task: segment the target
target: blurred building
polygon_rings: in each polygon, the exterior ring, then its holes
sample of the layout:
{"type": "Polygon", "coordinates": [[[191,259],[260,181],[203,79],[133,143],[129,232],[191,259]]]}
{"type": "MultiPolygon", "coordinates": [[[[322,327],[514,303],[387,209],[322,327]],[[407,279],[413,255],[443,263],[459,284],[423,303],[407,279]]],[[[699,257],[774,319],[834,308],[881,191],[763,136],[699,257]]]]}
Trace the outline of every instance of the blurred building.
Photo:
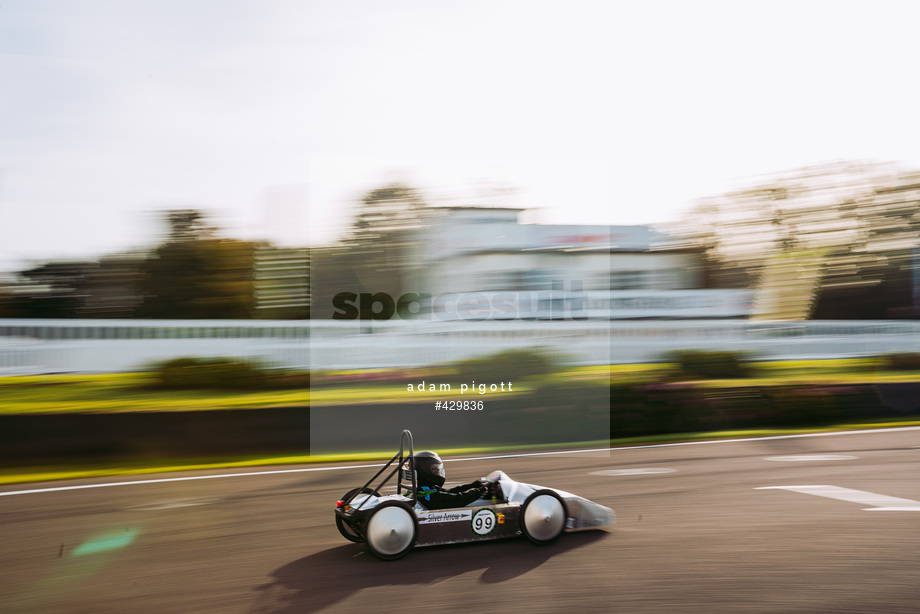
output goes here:
{"type": "Polygon", "coordinates": [[[546,225],[517,223],[521,208],[448,207],[429,210],[430,218],[420,232],[414,268],[407,271],[409,289],[417,287],[433,317],[444,320],[463,319],[537,319],[740,318],[750,314],[751,293],[747,290],[703,289],[702,251],[661,234],[648,226],[546,225]]]}
{"type": "Polygon", "coordinates": [[[920,173],[885,163],[843,161],[801,168],[759,179],[756,183],[728,193],[703,199],[694,212],[682,222],[679,232],[708,247],[714,265],[710,270],[723,287],[756,287],[754,318],[764,320],[873,320],[920,317],[920,173]]]}
{"type": "Polygon", "coordinates": [[[277,248],[270,245],[262,245],[255,248],[253,269],[255,304],[259,317],[278,319],[300,319],[308,316],[310,304],[310,251],[305,248],[277,248]]]}

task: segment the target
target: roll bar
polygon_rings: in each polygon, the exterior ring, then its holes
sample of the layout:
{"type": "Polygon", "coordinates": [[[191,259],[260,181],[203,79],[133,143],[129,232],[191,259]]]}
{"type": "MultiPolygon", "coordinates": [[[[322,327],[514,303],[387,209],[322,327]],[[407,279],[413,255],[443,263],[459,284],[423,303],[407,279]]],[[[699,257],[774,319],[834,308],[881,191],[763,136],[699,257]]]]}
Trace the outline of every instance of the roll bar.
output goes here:
{"type": "MultiPolygon", "coordinates": [[[[411,484],[407,482],[406,487],[411,486],[411,493],[412,505],[416,504],[418,499],[417,490],[417,477],[414,466],[414,446],[412,434],[409,430],[403,430],[400,436],[400,444],[399,451],[359,489],[353,494],[342,502],[347,504],[367,488],[395,462],[397,464],[372,489],[379,492],[386,483],[393,477],[394,473],[397,474],[397,492],[401,492],[403,485],[403,477],[399,471],[408,461],[407,473],[410,477],[411,484]]],[[[359,509],[368,499],[364,499],[355,509],[359,509]]]]}

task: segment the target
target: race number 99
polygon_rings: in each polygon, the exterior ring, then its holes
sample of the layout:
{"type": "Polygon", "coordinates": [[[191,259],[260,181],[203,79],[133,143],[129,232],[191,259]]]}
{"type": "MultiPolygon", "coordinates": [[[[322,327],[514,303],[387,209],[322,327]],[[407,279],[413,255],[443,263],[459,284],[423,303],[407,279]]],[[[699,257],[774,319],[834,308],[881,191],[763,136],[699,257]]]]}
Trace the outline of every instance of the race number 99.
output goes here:
{"type": "Polygon", "coordinates": [[[496,516],[490,509],[483,509],[476,513],[472,518],[472,527],[474,532],[479,535],[487,535],[496,527],[496,516]]]}

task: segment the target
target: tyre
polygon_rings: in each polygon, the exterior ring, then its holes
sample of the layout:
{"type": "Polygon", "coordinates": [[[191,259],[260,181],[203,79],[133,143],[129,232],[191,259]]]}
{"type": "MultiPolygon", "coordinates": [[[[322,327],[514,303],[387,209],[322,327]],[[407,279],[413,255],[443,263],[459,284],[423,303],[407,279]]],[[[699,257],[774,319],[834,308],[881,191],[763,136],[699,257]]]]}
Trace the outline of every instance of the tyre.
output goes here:
{"type": "Polygon", "coordinates": [[[548,545],[557,539],[564,530],[567,517],[567,512],[564,502],[558,494],[549,490],[540,490],[531,494],[525,501],[522,507],[520,519],[522,533],[532,542],[538,545],[548,545]]]}
{"type": "Polygon", "coordinates": [[[407,505],[399,501],[387,501],[373,510],[367,522],[366,533],[366,542],[369,550],[377,557],[384,560],[394,560],[403,556],[413,548],[417,539],[418,530],[416,516],[407,505]]]}
{"type": "MultiPolygon", "coordinates": [[[[359,543],[364,541],[364,537],[347,524],[338,514],[335,514],[335,523],[338,530],[344,538],[352,542],[359,543]]],[[[349,491],[342,497],[342,500],[347,500],[354,495],[360,492],[363,494],[370,494],[375,496],[379,496],[378,492],[370,488],[365,488],[361,489],[357,488],[349,491]]]]}

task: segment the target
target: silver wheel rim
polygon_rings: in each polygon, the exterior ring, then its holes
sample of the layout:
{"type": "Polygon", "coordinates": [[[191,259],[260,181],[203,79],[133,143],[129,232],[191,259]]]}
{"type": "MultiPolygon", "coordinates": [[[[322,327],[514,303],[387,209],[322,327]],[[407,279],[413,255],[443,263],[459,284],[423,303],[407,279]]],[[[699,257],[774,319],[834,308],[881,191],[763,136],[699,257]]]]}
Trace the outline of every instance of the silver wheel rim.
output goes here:
{"type": "Polygon", "coordinates": [[[414,524],[410,513],[401,507],[391,506],[381,509],[372,515],[368,523],[366,539],[374,548],[378,552],[386,556],[397,554],[411,545],[414,535],[414,524]]]}
{"type": "Polygon", "coordinates": [[[565,520],[564,508],[559,500],[551,495],[544,494],[534,497],[528,504],[524,514],[524,523],[529,535],[538,540],[548,540],[557,536],[562,530],[565,520]]]}

